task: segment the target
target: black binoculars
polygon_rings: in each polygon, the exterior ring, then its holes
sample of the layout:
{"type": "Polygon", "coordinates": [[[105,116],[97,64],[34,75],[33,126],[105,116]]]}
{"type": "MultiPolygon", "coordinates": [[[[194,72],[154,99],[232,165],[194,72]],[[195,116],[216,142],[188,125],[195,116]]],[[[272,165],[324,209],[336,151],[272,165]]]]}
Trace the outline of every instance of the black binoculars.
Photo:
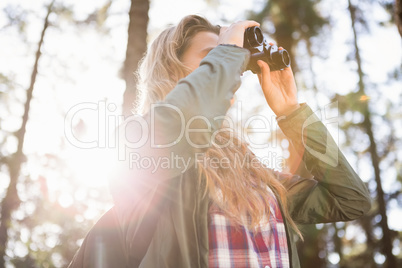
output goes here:
{"type": "Polygon", "coordinates": [[[290,66],[290,60],[289,53],[284,49],[279,50],[277,46],[273,45],[269,45],[265,40],[262,31],[258,26],[254,26],[246,29],[244,35],[244,42],[243,47],[247,49],[251,52],[251,55],[247,70],[250,70],[254,73],[260,73],[260,68],[257,63],[258,60],[262,60],[266,62],[269,66],[271,71],[279,70],[290,66]]]}

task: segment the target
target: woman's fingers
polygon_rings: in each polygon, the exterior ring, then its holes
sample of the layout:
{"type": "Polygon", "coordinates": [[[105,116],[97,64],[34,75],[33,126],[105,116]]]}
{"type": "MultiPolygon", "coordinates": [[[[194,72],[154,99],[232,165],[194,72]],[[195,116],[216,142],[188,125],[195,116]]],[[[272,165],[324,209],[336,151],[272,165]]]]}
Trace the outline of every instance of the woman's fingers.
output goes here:
{"type": "Polygon", "coordinates": [[[234,24],[235,25],[237,25],[243,28],[244,31],[247,28],[255,26],[259,26],[261,25],[257,22],[252,20],[247,20],[245,21],[241,21],[234,24]]]}
{"type": "MultiPolygon", "coordinates": [[[[274,43],[270,42],[269,41],[269,45],[274,46],[274,43]]],[[[280,47],[277,49],[282,50],[283,50],[283,47],[280,47]]]]}
{"type": "Polygon", "coordinates": [[[236,45],[240,47],[244,47],[243,46],[244,33],[247,28],[260,25],[259,23],[254,21],[249,20],[247,21],[242,21],[231,24],[229,27],[221,27],[218,44],[227,44],[236,45]]]}
{"type": "Polygon", "coordinates": [[[222,34],[227,31],[228,27],[224,26],[223,26],[221,27],[220,28],[220,34],[222,34]]]}

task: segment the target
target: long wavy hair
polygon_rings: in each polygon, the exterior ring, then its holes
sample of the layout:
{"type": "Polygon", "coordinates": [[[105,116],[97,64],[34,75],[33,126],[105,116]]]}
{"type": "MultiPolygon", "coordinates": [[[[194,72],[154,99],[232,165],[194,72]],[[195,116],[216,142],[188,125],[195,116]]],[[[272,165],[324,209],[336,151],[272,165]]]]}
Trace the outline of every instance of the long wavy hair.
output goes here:
{"type": "MultiPolygon", "coordinates": [[[[239,226],[244,225],[254,230],[260,225],[262,220],[268,220],[270,213],[269,201],[272,197],[267,186],[271,189],[281,201],[285,219],[289,222],[293,230],[302,238],[300,231],[290,216],[287,207],[286,190],[270,170],[261,163],[241,136],[237,135],[232,131],[219,131],[212,142],[212,146],[205,153],[206,158],[224,159],[231,164],[230,168],[223,168],[212,165],[205,165],[205,161],[197,161],[200,181],[204,178],[205,191],[218,207],[239,226]],[[247,222],[244,221],[246,215],[247,222]],[[244,165],[238,164],[247,163],[244,165]]],[[[194,15],[184,17],[177,26],[166,29],[155,39],[141,62],[137,73],[138,81],[139,97],[134,106],[137,113],[144,113],[149,109],[151,104],[164,100],[166,96],[176,85],[179,80],[189,74],[191,70],[184,65],[181,60],[182,54],[189,46],[193,37],[198,33],[204,31],[219,34],[219,26],[213,25],[202,17],[194,15]]]]}

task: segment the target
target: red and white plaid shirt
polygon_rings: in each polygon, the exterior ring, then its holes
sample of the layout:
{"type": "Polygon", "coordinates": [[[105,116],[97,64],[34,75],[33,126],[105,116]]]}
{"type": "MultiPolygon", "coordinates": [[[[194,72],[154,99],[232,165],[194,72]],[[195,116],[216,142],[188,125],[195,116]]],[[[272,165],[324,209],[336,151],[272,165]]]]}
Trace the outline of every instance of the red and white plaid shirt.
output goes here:
{"type": "Polygon", "coordinates": [[[267,187],[273,198],[269,201],[270,207],[270,214],[267,220],[265,215],[255,233],[243,226],[236,228],[229,218],[225,216],[222,210],[216,205],[212,203],[209,210],[209,267],[231,268],[234,267],[289,267],[289,259],[286,234],[282,216],[276,199],[271,190],[267,187]]]}

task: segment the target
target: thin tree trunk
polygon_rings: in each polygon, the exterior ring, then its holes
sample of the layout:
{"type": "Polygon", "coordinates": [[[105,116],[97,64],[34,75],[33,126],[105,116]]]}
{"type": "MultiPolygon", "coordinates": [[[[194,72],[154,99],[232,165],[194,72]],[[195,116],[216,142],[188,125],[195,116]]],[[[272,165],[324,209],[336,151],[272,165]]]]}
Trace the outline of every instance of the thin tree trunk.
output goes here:
{"type": "Polygon", "coordinates": [[[342,240],[339,235],[341,231],[346,232],[346,222],[345,225],[343,227],[339,228],[336,226],[336,223],[333,223],[332,227],[333,226],[335,231],[333,237],[334,247],[334,251],[338,253],[340,258],[339,267],[342,267],[343,263],[343,244],[342,240]]]}
{"type": "Polygon", "coordinates": [[[21,166],[25,159],[23,152],[23,147],[29,114],[31,100],[38,71],[38,65],[41,54],[41,48],[43,44],[45,33],[49,25],[48,18],[52,11],[54,0],[53,0],[49,6],[44,22],[44,24],[39,43],[31,76],[30,85],[26,93],[26,101],[24,107],[24,113],[22,119],[22,124],[16,135],[18,142],[17,151],[8,159],[6,163],[9,169],[10,179],[9,185],[5,196],[1,204],[0,234],[0,268],[5,268],[5,252],[8,240],[8,230],[11,224],[11,214],[20,206],[20,201],[17,190],[18,178],[20,174],[21,166]]]}
{"type": "Polygon", "coordinates": [[[395,19],[398,30],[401,36],[402,36],[402,0],[395,0],[395,19]]]}
{"type": "Polygon", "coordinates": [[[137,99],[137,89],[136,87],[137,79],[134,74],[137,70],[138,64],[146,51],[147,47],[147,30],[149,18],[148,16],[149,6],[149,0],[131,0],[131,5],[129,15],[128,39],[126,55],[123,70],[123,78],[126,83],[126,89],[124,93],[123,106],[123,115],[127,116],[130,115],[133,108],[133,105],[137,99]]]}
{"type": "Polygon", "coordinates": [[[325,226],[321,229],[319,229],[313,224],[301,226],[302,230],[301,230],[304,235],[304,241],[298,244],[298,251],[301,268],[302,267],[322,268],[327,266],[326,263],[326,259],[319,256],[321,251],[326,250],[326,245],[325,238],[327,234],[327,227],[325,226]]]}
{"type": "MultiPolygon", "coordinates": [[[[373,129],[369,107],[367,102],[362,102],[364,117],[363,125],[369,138],[370,142],[369,150],[374,171],[377,195],[377,200],[381,217],[380,225],[383,233],[382,242],[383,247],[382,251],[386,257],[385,267],[393,268],[396,267],[396,259],[392,252],[392,241],[390,229],[389,229],[386,211],[386,206],[384,196],[384,192],[382,188],[381,178],[379,165],[380,161],[377,151],[377,145],[374,138],[373,129]]],[[[355,12],[355,7],[351,4],[350,0],[348,0],[348,8],[350,13],[354,38],[355,56],[358,68],[359,84],[359,92],[361,96],[365,95],[365,88],[363,78],[362,63],[360,55],[360,52],[357,40],[357,34],[355,26],[356,19],[355,12]]]]}
{"type": "Polygon", "coordinates": [[[375,238],[373,236],[373,227],[372,223],[373,217],[372,215],[366,215],[359,219],[358,220],[358,221],[362,227],[365,232],[366,236],[366,244],[368,248],[364,254],[361,256],[365,258],[365,263],[367,268],[373,268],[377,267],[377,266],[374,259],[373,253],[376,246],[375,238]]]}

